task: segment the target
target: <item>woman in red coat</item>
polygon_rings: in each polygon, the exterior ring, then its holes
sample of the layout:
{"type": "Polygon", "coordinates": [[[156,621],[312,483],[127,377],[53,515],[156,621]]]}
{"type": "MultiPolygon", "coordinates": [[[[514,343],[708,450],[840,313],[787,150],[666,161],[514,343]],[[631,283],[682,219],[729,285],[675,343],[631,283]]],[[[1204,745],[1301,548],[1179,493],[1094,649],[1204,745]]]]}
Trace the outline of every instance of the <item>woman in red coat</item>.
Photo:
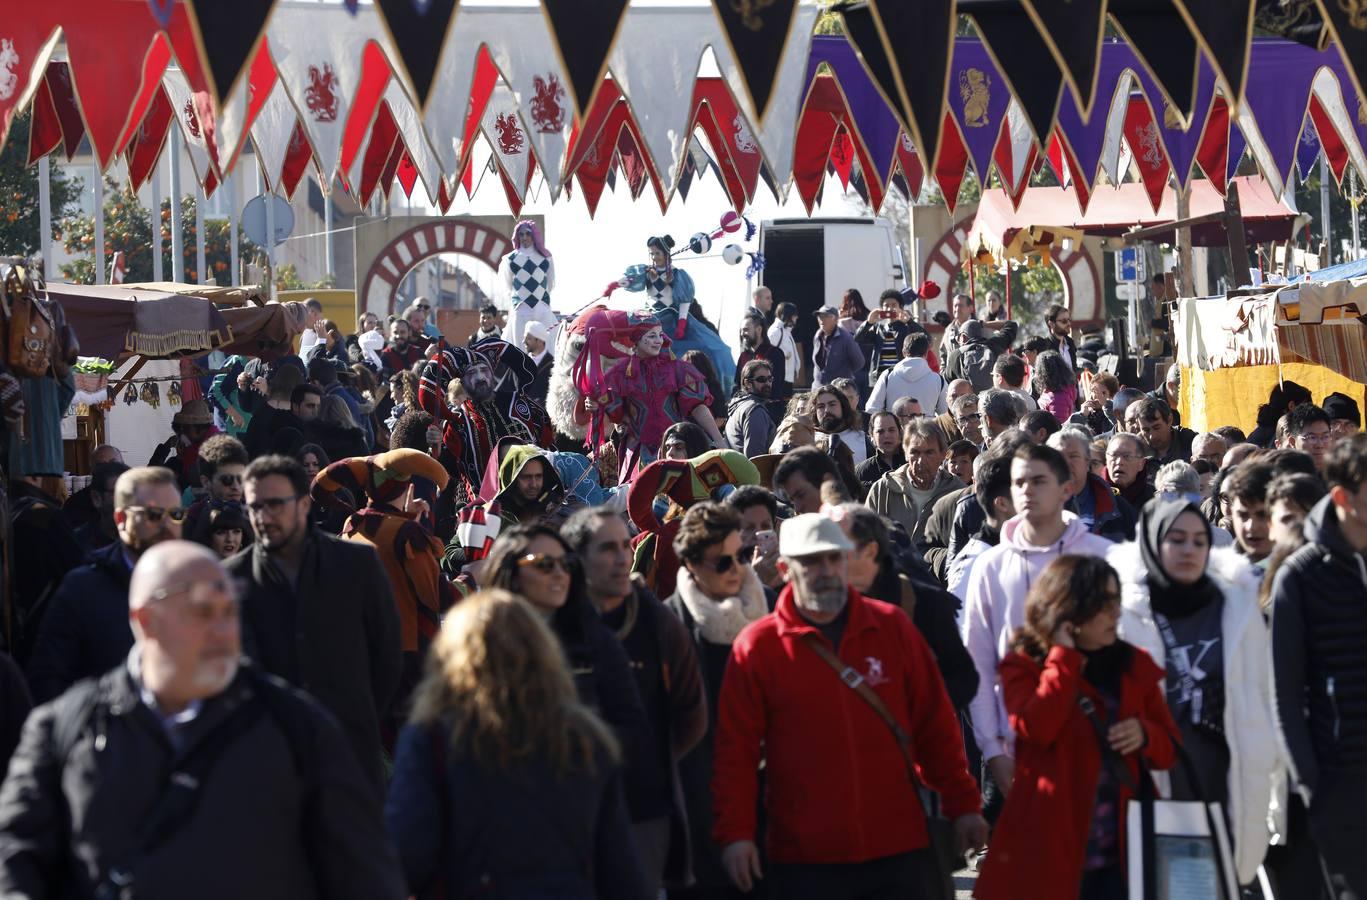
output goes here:
{"type": "Polygon", "coordinates": [[[1026,598],[1025,623],[1012,638],[1012,651],[1000,665],[1003,697],[1015,737],[1015,776],[974,892],[978,900],[1065,900],[1125,900],[1127,894],[1123,855],[1123,819],[1129,784],[1139,784],[1141,756],[1150,768],[1166,769],[1175,763],[1175,728],[1162,693],[1164,673],[1144,652],[1116,638],[1120,607],[1119,582],[1113,569],[1099,558],[1062,555],[1047,567],[1026,598]],[[1107,747],[1080,700],[1089,699],[1107,747]]]}

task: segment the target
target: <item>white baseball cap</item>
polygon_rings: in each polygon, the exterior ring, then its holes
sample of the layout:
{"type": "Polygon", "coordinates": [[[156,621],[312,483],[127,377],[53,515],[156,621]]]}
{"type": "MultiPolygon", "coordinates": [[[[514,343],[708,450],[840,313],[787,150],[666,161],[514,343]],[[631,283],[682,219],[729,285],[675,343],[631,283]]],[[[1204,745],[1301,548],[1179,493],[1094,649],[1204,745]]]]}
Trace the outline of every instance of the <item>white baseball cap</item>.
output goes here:
{"type": "Polygon", "coordinates": [[[779,555],[794,558],[829,552],[849,552],[853,546],[838,523],[818,512],[798,515],[784,522],[780,532],[779,555]]]}

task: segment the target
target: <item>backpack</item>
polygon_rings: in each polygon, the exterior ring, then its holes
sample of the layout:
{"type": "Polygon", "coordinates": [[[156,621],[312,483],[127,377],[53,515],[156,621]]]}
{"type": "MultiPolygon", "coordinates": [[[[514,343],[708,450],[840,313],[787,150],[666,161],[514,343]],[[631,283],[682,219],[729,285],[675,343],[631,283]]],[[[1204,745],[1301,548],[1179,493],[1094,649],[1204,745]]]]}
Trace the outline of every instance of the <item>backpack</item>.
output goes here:
{"type": "Polygon", "coordinates": [[[980,392],[993,386],[992,371],[995,355],[986,343],[973,343],[965,346],[959,351],[959,376],[970,381],[975,392],[980,392]]]}

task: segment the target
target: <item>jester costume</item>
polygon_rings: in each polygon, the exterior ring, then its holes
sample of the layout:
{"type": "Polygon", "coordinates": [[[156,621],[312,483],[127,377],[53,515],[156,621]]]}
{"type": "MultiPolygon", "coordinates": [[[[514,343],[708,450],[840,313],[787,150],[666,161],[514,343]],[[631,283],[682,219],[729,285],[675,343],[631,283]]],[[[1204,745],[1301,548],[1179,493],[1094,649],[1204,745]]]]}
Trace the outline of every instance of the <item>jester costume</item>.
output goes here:
{"type": "Polygon", "coordinates": [[[549,449],[554,447],[554,431],[544,410],[524,395],[523,389],[535,375],[535,370],[526,354],[503,341],[481,341],[475,348],[443,346],[426,365],[419,383],[418,405],[441,425],[443,440],[442,462],[448,471],[461,478],[470,496],[478,493],[488,461],[500,439],[511,436],[522,442],[549,449]],[[501,371],[505,376],[489,399],[479,402],[467,397],[456,407],[448,401],[448,387],[453,379],[460,379],[469,367],[483,362],[494,370],[496,379],[501,371]]]}
{"type": "Polygon", "coordinates": [[[554,288],[555,270],[552,255],[546,250],[538,228],[532,220],[522,220],[516,225],[512,238],[514,250],[504,257],[500,265],[500,272],[512,306],[502,338],[517,347],[522,347],[526,324],[539,320],[549,331],[559,322],[551,307],[551,292],[554,288]],[[523,247],[523,237],[528,237],[530,246],[523,247]]]}
{"type": "Polygon", "coordinates": [[[367,543],[375,549],[391,585],[400,620],[403,661],[398,697],[384,723],[385,744],[389,747],[406,717],[408,697],[421,679],[426,650],[439,631],[442,615],[456,600],[459,594],[441,573],[442,544],[433,534],[430,510],[434,507],[437,495],[448,484],[448,474],[437,461],[421,451],[403,448],[373,456],[349,458],[329,465],[315,477],[310,496],[322,508],[348,515],[342,534],[343,539],[367,543]],[[400,507],[411,487],[411,496],[428,503],[429,515],[421,517],[400,507]]]}
{"type": "Polygon", "coordinates": [[[539,447],[522,443],[514,438],[506,438],[499,442],[496,453],[491,455],[478,498],[459,511],[456,534],[445,548],[444,567],[447,572],[459,572],[467,563],[486,558],[495,540],[505,526],[545,524],[556,526],[563,520],[562,512],[565,490],[547,453],[539,447]],[[543,465],[543,481],[540,495],[530,501],[516,490],[516,481],[534,459],[543,465]]]}
{"type": "Polygon", "coordinates": [[[608,288],[620,287],[630,292],[644,292],[648,302],[646,309],[658,319],[666,335],[673,338],[675,353],[681,356],[689,350],[700,350],[710,359],[724,393],[729,395],[734,379],[735,361],[730,348],[713,329],[689,314],[695,299],[694,282],[685,270],[673,266],[669,255],[674,243],[672,238],[666,235],[648,239],[647,248],[663,256],[663,265],[639,264],[628,267],[621,278],[608,288]]]}
{"type": "MultiPolygon", "coordinates": [[[[663,351],[656,357],[629,356],[616,362],[602,377],[605,399],[601,405],[606,418],[623,426],[623,438],[619,453],[621,460],[619,480],[622,484],[630,481],[635,470],[654,461],[664,432],[675,423],[689,420],[694,408],[710,406],[712,398],[702,374],[690,364],[674,358],[666,336],[663,351]]],[[[661,323],[653,316],[633,316],[630,331],[632,344],[661,323]]]]}
{"type": "Polygon", "coordinates": [[[657,596],[673,595],[681,562],[674,551],[673,542],[686,511],[697,503],[708,500],[722,501],[739,486],[761,484],[759,468],[742,454],[733,450],[712,450],[686,461],[676,460],[658,460],[640,472],[630,486],[627,501],[630,518],[641,532],[633,539],[634,553],[633,571],[641,575],[657,596]]]}

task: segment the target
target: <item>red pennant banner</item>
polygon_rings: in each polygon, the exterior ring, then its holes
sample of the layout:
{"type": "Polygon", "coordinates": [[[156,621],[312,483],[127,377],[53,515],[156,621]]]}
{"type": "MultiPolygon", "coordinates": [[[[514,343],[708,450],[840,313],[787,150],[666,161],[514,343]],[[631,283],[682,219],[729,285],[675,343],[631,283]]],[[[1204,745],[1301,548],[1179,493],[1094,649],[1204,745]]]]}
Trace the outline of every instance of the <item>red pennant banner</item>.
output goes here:
{"type": "Polygon", "coordinates": [[[155,93],[142,122],[133,132],[124,152],[129,171],[130,181],[135,191],[140,189],[154,170],[163,151],[173,116],[172,106],[163,89],[155,93]]]}
{"type": "Polygon", "coordinates": [[[281,172],[281,186],[286,196],[291,199],[312,158],[312,151],[302,124],[297,121],[281,172]]]}
{"type": "Polygon", "coordinates": [[[1160,137],[1159,130],[1149,105],[1144,98],[1131,96],[1125,118],[1123,132],[1139,171],[1154,213],[1158,212],[1169,179],[1170,165],[1160,137]]]}
{"type": "Polygon", "coordinates": [[[969,160],[969,152],[952,121],[950,114],[946,114],[946,118],[941,133],[940,151],[935,164],[935,178],[947,207],[952,216],[957,205],[959,192],[967,171],[969,160]]]}
{"type": "Polygon", "coordinates": [[[48,80],[45,76],[38,83],[32,105],[32,116],[30,121],[28,154],[26,166],[32,166],[42,157],[62,146],[63,133],[61,121],[57,114],[48,80]]]}
{"type": "Polygon", "coordinates": [[[1221,196],[1225,195],[1227,188],[1227,177],[1229,146],[1230,112],[1227,102],[1222,96],[1216,94],[1207,122],[1206,129],[1196,155],[1196,160],[1206,177],[1221,196]]]}
{"type": "Polygon", "coordinates": [[[1342,138],[1334,127],[1331,120],[1317,96],[1310,94],[1309,112],[1323,151],[1336,181],[1341,183],[1349,161],[1349,153],[1342,138]]]}
{"type": "Polygon", "coordinates": [[[365,46],[360,79],[354,102],[351,106],[343,135],[339,160],[339,171],[350,172],[377,115],[377,109],[383,96],[392,72],[390,64],[383,51],[375,41],[368,41],[365,46]]]}

